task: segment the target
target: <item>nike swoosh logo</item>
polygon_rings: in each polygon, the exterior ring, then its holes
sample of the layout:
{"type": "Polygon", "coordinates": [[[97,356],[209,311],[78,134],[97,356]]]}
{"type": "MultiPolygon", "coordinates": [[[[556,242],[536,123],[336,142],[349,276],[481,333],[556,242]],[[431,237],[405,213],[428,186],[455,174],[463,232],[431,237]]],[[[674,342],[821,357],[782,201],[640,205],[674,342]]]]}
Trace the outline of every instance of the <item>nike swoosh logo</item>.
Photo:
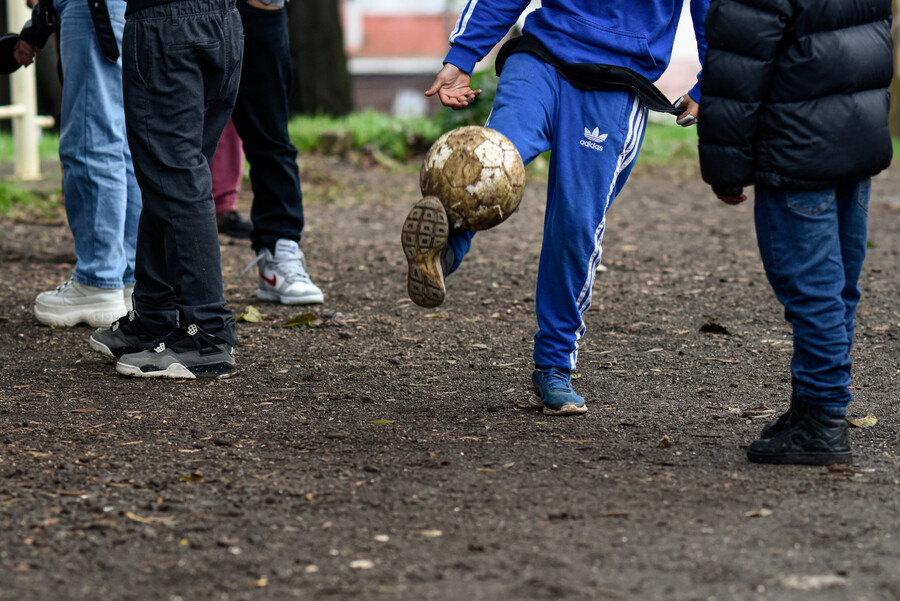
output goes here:
{"type": "Polygon", "coordinates": [[[277,282],[277,274],[272,274],[274,275],[270,278],[266,277],[261,271],[260,273],[260,277],[271,286],[276,286],[277,282]]]}

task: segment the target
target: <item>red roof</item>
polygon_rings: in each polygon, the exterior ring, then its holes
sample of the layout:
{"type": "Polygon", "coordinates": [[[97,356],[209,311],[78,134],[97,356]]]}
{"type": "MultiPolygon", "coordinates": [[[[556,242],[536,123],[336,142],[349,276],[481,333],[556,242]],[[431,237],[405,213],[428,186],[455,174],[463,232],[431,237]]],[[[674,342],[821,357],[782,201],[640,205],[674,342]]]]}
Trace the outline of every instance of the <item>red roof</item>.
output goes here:
{"type": "Polygon", "coordinates": [[[359,47],[349,49],[349,54],[354,57],[406,57],[443,56],[448,50],[448,38],[451,25],[442,15],[383,16],[365,15],[363,19],[363,44],[359,47]]]}

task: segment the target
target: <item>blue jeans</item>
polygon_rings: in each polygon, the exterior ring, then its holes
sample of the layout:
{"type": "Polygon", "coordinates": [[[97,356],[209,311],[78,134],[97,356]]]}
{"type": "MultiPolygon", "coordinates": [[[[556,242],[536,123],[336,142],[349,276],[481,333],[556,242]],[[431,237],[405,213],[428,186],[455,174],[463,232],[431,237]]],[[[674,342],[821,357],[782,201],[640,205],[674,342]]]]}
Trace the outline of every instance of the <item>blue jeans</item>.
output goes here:
{"type": "Polygon", "coordinates": [[[806,403],[817,405],[832,415],[845,415],[850,400],[851,366],[850,352],[854,335],[855,311],[861,295],[858,282],[867,248],[867,224],[870,181],[865,180],[854,184],[818,191],[794,191],[760,186],[756,187],[755,216],[758,242],[766,273],[777,297],[785,309],[785,317],[793,326],[794,350],[791,369],[796,395],[806,403]]]}
{"type": "MultiPolygon", "coordinates": [[[[73,277],[82,284],[111,289],[134,283],[134,264],[138,222],[141,209],[141,196],[134,172],[126,134],[123,100],[121,59],[117,64],[108,63],[102,55],[91,18],[87,0],[55,0],[55,6],[61,17],[60,50],[63,79],[59,151],[63,169],[63,184],[68,222],[73,235],[77,260],[73,277]]],[[[120,44],[124,25],[125,0],[107,0],[114,32],[120,44]]]]}

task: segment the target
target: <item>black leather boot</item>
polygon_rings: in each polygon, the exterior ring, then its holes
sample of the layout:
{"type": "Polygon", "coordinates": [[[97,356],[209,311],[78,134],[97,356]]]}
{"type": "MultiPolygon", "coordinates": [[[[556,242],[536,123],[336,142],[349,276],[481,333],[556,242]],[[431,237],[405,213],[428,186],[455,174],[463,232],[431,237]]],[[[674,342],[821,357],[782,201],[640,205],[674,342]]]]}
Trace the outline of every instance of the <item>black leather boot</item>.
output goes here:
{"type": "Polygon", "coordinates": [[[754,441],[747,449],[748,460],[755,463],[820,465],[843,464],[852,463],[852,454],[848,441],[848,424],[843,416],[835,416],[825,413],[821,407],[803,402],[802,398],[795,397],[790,410],[778,420],[768,425],[765,430],[775,430],[771,436],[754,441]]]}
{"type": "Polygon", "coordinates": [[[794,419],[794,408],[797,401],[796,391],[792,383],[792,392],[790,406],[788,410],[778,418],[767,423],[760,435],[761,439],[771,438],[776,434],[792,423],[794,419]]]}

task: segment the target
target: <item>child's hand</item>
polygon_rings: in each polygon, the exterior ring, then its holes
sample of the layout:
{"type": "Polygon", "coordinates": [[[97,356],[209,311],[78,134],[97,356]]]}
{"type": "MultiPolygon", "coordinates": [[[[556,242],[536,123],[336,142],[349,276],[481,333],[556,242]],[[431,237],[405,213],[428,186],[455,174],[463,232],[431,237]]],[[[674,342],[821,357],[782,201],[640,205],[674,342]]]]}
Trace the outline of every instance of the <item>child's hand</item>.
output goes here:
{"type": "Polygon", "coordinates": [[[687,93],[676,102],[676,108],[684,109],[683,111],[676,119],[676,123],[684,127],[689,127],[697,123],[699,112],[699,104],[692,99],[687,93]]]}
{"type": "Polygon", "coordinates": [[[726,196],[718,195],[717,198],[724,203],[730,205],[737,205],[745,201],[747,198],[746,194],[742,194],[739,196],[726,196]]]}
{"type": "Polygon", "coordinates": [[[27,66],[33,63],[35,57],[39,54],[41,49],[30,44],[20,39],[16,44],[13,51],[13,55],[20,66],[27,66]]]}
{"type": "Polygon", "coordinates": [[[470,85],[470,76],[454,65],[447,63],[437,75],[430,88],[425,93],[426,97],[438,94],[440,100],[443,105],[454,109],[462,109],[472,103],[482,90],[471,90],[470,85]]]}

